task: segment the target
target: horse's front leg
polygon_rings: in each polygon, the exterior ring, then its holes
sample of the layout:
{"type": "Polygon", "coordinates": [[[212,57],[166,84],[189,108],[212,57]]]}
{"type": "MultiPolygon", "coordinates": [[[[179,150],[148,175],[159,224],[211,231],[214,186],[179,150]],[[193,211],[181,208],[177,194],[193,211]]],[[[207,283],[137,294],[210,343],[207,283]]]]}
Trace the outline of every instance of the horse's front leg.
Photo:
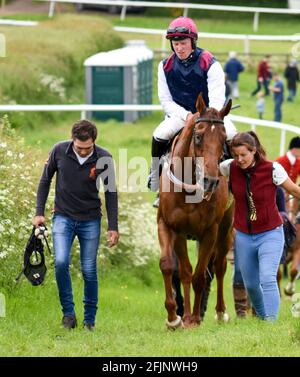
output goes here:
{"type": "Polygon", "coordinates": [[[229,320],[229,316],[226,312],[226,306],[224,300],[224,278],[226,271],[227,265],[227,261],[226,256],[228,252],[232,246],[233,237],[232,222],[232,208],[230,208],[225,214],[221,223],[218,230],[218,236],[216,244],[216,255],[214,264],[217,283],[217,301],[215,309],[216,311],[216,320],[227,322],[229,320]]]}
{"type": "Polygon", "coordinates": [[[174,247],[176,235],[165,223],[162,219],[159,219],[158,224],[158,234],[161,252],[160,257],[160,268],[163,275],[165,290],[166,297],[165,302],[165,307],[168,313],[168,317],[166,321],[167,327],[171,329],[176,329],[177,327],[181,327],[181,317],[176,315],[176,302],[173,296],[172,283],[172,276],[174,267],[173,264],[173,257],[172,252],[174,247]]]}
{"type": "Polygon", "coordinates": [[[181,282],[183,286],[184,294],[184,306],[183,323],[184,327],[191,327],[191,312],[190,293],[190,289],[192,278],[192,266],[189,260],[187,248],[187,243],[186,238],[181,236],[177,236],[175,242],[175,252],[177,256],[179,264],[179,273],[181,282]]]}
{"type": "Polygon", "coordinates": [[[200,324],[201,318],[200,313],[201,301],[202,297],[206,284],[206,272],[208,264],[213,252],[218,229],[218,225],[216,224],[207,229],[203,238],[201,239],[198,250],[198,260],[192,280],[192,283],[195,295],[194,302],[192,317],[192,322],[195,324],[200,324]]]}
{"type": "Polygon", "coordinates": [[[217,301],[215,309],[216,311],[216,318],[218,321],[222,321],[226,322],[229,320],[229,316],[226,311],[226,306],[224,300],[224,277],[226,270],[227,266],[227,262],[226,257],[217,256],[215,263],[215,272],[217,283],[217,301]]]}

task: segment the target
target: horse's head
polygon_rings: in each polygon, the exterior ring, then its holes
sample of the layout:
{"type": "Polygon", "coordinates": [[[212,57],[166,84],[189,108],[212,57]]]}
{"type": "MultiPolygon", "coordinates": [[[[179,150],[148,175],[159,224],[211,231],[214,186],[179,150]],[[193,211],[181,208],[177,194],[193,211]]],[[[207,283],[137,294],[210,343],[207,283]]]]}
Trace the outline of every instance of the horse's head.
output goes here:
{"type": "Polygon", "coordinates": [[[204,102],[201,93],[197,100],[196,107],[200,115],[200,117],[196,120],[196,124],[194,129],[193,142],[194,153],[195,157],[204,157],[204,194],[209,198],[218,185],[219,181],[218,174],[218,166],[223,154],[223,149],[226,138],[226,133],[224,125],[224,118],[230,111],[232,103],[230,99],[225,106],[219,111],[213,108],[207,108],[204,102]]]}

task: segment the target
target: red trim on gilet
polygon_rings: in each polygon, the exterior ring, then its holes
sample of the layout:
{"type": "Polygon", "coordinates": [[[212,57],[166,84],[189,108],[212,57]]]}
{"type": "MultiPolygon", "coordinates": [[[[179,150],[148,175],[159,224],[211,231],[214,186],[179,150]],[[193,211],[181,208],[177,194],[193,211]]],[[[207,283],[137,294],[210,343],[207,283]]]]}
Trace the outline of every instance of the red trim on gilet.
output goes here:
{"type": "Polygon", "coordinates": [[[298,176],[299,174],[300,176],[300,158],[296,158],[295,164],[293,166],[286,154],[277,158],[276,161],[281,164],[286,171],[290,179],[295,183],[296,183],[298,176]]]}
{"type": "Polygon", "coordinates": [[[276,203],[276,186],[273,182],[272,177],[273,163],[270,161],[262,161],[258,163],[252,168],[246,170],[251,173],[250,190],[252,192],[257,214],[257,220],[251,221],[252,231],[248,228],[247,213],[248,212],[246,196],[246,180],[245,171],[237,166],[236,162],[234,160],[230,165],[230,180],[231,188],[235,201],[234,226],[236,229],[242,232],[255,234],[274,229],[282,224],[282,222],[276,203]]]}

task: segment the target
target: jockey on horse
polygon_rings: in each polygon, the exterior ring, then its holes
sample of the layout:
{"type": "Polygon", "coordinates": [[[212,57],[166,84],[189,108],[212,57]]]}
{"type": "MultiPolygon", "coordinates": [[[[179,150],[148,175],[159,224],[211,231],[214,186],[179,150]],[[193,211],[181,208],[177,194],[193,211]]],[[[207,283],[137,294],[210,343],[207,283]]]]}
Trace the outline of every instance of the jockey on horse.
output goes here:
{"type": "MultiPolygon", "coordinates": [[[[196,102],[199,94],[201,92],[206,106],[214,108],[219,111],[223,107],[225,100],[225,76],[221,65],[210,52],[196,46],[198,35],[197,27],[192,19],[185,17],[178,17],[171,22],[167,31],[166,38],[170,40],[171,46],[173,53],[166,59],[160,62],[158,68],[158,94],[160,101],[165,113],[165,118],[154,131],[152,141],[152,157],[151,170],[148,181],[148,188],[152,191],[156,192],[159,188],[159,160],[169,147],[169,141],[173,138],[176,133],[184,127],[185,123],[196,111],[196,102]]],[[[236,128],[227,116],[224,120],[227,137],[229,141],[236,133],[236,128]]]]}

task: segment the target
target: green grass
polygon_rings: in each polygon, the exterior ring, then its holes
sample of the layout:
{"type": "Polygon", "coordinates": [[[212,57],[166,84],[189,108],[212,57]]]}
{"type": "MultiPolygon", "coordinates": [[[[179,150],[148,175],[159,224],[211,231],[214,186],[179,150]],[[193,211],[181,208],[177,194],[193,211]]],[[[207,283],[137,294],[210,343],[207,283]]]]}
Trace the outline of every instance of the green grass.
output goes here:
{"type": "MultiPolygon", "coordinates": [[[[5,35],[7,56],[1,60],[0,79],[1,83],[0,94],[0,102],[14,104],[46,104],[69,103],[82,103],[84,99],[84,60],[89,56],[101,51],[105,51],[122,46],[122,40],[112,31],[106,35],[105,31],[111,27],[105,20],[98,17],[89,17],[71,14],[57,15],[54,20],[45,20],[40,22],[38,26],[29,28],[8,26],[1,26],[1,32],[5,35]]],[[[38,113],[13,113],[11,117],[13,125],[19,127],[33,128],[37,124],[46,123],[51,124],[65,118],[65,114],[51,113],[46,114],[38,113]]]]}
{"type": "Polygon", "coordinates": [[[44,13],[29,13],[31,14],[25,13],[18,13],[20,14],[9,15],[5,15],[0,18],[7,19],[22,20],[22,21],[26,20],[27,21],[36,21],[41,22],[39,21],[44,21],[48,20],[48,14],[44,13]]]}
{"type": "Polygon", "coordinates": [[[216,300],[216,287],[214,282],[206,316],[202,325],[198,328],[186,330],[168,331],[165,327],[166,310],[164,308],[164,294],[163,281],[157,262],[145,270],[113,271],[102,273],[100,267],[99,286],[100,300],[95,332],[90,333],[82,329],[81,322],[83,318],[83,282],[73,275],[73,286],[75,305],[79,326],[73,331],[64,330],[60,325],[61,317],[60,307],[52,267],[49,268],[45,284],[38,287],[32,287],[25,278],[21,282],[7,297],[7,318],[0,318],[0,356],[205,356],[300,356],[300,320],[292,317],[290,310],[291,302],[283,296],[281,305],[280,318],[276,323],[265,323],[249,316],[246,320],[236,320],[232,300],[230,276],[231,268],[227,271],[225,285],[225,298],[231,321],[227,324],[217,324],[214,319],[214,307],[216,300]]]}

